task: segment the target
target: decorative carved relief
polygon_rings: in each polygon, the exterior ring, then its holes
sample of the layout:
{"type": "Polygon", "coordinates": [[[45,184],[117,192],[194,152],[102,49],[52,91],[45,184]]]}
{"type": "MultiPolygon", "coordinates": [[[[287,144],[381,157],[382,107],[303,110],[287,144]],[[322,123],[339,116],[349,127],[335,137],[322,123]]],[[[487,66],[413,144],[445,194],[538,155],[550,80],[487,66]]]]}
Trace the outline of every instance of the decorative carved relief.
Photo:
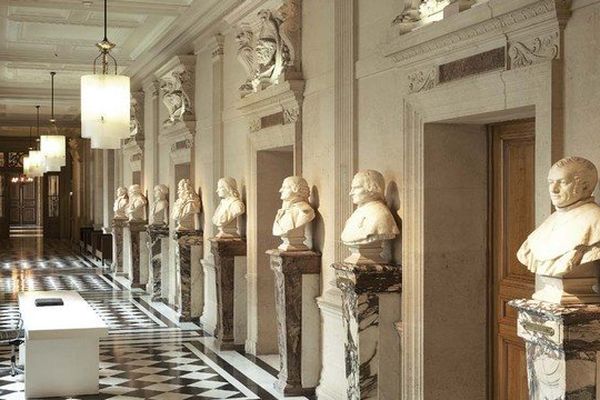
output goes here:
{"type": "Polygon", "coordinates": [[[242,97],[250,93],[265,89],[270,86],[278,83],[284,74],[290,70],[300,71],[300,63],[298,55],[300,48],[301,12],[299,0],[288,0],[276,10],[263,9],[258,12],[258,28],[255,32],[248,23],[241,23],[237,29],[236,40],[238,44],[237,58],[244,68],[247,76],[246,81],[241,85],[240,90],[242,97]]]}
{"type": "Polygon", "coordinates": [[[299,118],[300,114],[300,110],[297,106],[292,108],[287,108],[283,110],[283,122],[284,124],[295,123],[299,118]]]}
{"type": "Polygon", "coordinates": [[[259,131],[262,127],[261,120],[260,118],[254,118],[249,120],[249,129],[251,132],[255,132],[259,131]]]}
{"type": "Polygon", "coordinates": [[[130,136],[136,138],[143,137],[143,130],[144,106],[144,92],[132,92],[131,95],[130,118],[130,136]]]}
{"type": "Polygon", "coordinates": [[[508,52],[511,64],[511,68],[519,68],[529,66],[540,62],[552,60],[557,58],[559,54],[559,40],[558,31],[543,37],[534,38],[534,40],[527,42],[516,42],[510,43],[508,52]]]}
{"type": "Polygon", "coordinates": [[[408,87],[410,93],[414,93],[432,89],[437,83],[437,67],[431,67],[431,68],[414,72],[408,75],[408,87]]]}
{"type": "Polygon", "coordinates": [[[443,14],[445,7],[458,2],[460,11],[466,10],[477,2],[474,0],[410,0],[402,13],[392,21],[392,25],[400,35],[411,31],[416,28],[443,19],[443,14]]]}
{"type": "Polygon", "coordinates": [[[168,111],[169,115],[167,119],[163,121],[163,126],[170,126],[180,121],[193,120],[193,78],[193,71],[188,69],[183,65],[180,66],[163,76],[160,81],[160,88],[163,95],[162,100],[168,111]]]}
{"type": "Polygon", "coordinates": [[[71,156],[73,160],[78,162],[81,161],[80,152],[80,148],[81,140],[77,138],[69,138],[68,141],[68,148],[71,156]]]}

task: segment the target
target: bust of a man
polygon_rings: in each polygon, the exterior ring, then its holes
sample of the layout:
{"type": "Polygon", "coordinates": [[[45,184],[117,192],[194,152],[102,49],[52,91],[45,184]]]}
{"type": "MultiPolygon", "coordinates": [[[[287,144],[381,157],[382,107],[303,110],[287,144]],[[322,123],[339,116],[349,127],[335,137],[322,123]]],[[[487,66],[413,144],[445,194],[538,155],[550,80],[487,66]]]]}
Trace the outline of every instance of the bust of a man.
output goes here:
{"type": "Polygon", "coordinates": [[[597,170],[593,163],[586,159],[579,157],[569,157],[556,162],[549,171],[548,180],[550,197],[556,211],[547,218],[542,224],[531,233],[517,252],[517,257],[530,271],[540,275],[554,277],[561,277],[580,265],[600,259],[600,206],[596,204],[592,195],[598,181],[598,175],[597,170]]]}
{"type": "Polygon", "coordinates": [[[190,180],[188,179],[182,179],[178,184],[178,198],[175,203],[172,212],[172,217],[176,223],[176,230],[180,231],[187,230],[193,230],[197,228],[197,215],[201,210],[201,205],[199,197],[194,190],[190,180]]]}
{"type": "Polygon", "coordinates": [[[399,234],[399,230],[390,210],[384,202],[384,192],[385,182],[382,174],[374,170],[365,170],[357,173],[352,180],[350,195],[353,203],[358,206],[346,222],[341,238],[343,243],[349,246],[367,244],[379,241],[393,239],[399,234]]]}
{"type": "Polygon", "coordinates": [[[117,187],[117,195],[113,207],[114,215],[113,219],[127,219],[126,211],[129,199],[128,198],[128,192],[126,187],[117,187]]]}
{"type": "Polygon", "coordinates": [[[237,187],[237,183],[235,179],[230,176],[219,179],[216,192],[221,200],[212,218],[213,224],[218,227],[219,231],[216,236],[220,238],[227,237],[238,237],[237,228],[237,218],[245,212],[245,204],[240,200],[240,196],[237,187]]]}
{"type": "Polygon", "coordinates": [[[142,194],[142,190],[139,184],[134,184],[130,186],[128,194],[129,196],[129,201],[127,209],[127,213],[129,221],[144,221],[146,216],[146,209],[147,201],[146,197],[142,194]]]}
{"type": "Polygon", "coordinates": [[[168,187],[163,184],[159,184],[154,187],[153,191],[154,201],[151,208],[152,222],[155,225],[165,225],[168,220],[168,209],[169,205],[168,200],[168,187]]]}
{"type": "Polygon", "coordinates": [[[288,251],[295,250],[307,250],[308,248],[304,243],[305,236],[304,231],[306,225],[315,218],[315,213],[308,201],[310,190],[305,179],[298,176],[292,176],[284,179],[280,190],[282,206],[278,211],[276,215],[272,230],[273,235],[281,237],[283,242],[279,249],[288,251]]]}

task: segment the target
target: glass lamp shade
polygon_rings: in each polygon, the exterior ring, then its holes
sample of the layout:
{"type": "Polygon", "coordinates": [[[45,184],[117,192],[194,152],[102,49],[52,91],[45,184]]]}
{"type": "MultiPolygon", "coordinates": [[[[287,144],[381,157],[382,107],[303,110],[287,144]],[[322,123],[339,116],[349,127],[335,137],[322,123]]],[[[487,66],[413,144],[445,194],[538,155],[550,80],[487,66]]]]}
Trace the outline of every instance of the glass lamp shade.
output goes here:
{"type": "Polygon", "coordinates": [[[100,137],[93,136],[91,139],[91,149],[120,149],[121,145],[121,138],[117,138],[106,136],[98,136],[100,137]]]}
{"type": "Polygon", "coordinates": [[[115,148],[116,142],[129,137],[130,131],[130,82],[129,77],[120,75],[97,74],[81,76],[81,137],[92,139],[92,148],[115,148]]]}
{"type": "Polygon", "coordinates": [[[62,166],[66,166],[66,157],[65,136],[59,135],[42,135],[40,138],[40,150],[45,157],[46,171],[52,171],[59,172],[62,166]]]}
{"type": "Polygon", "coordinates": [[[23,174],[29,177],[30,175],[30,167],[29,156],[24,156],[23,159],[23,174]]]}
{"type": "Polygon", "coordinates": [[[44,175],[45,169],[45,157],[41,151],[29,151],[29,177],[40,177],[44,175]]]}

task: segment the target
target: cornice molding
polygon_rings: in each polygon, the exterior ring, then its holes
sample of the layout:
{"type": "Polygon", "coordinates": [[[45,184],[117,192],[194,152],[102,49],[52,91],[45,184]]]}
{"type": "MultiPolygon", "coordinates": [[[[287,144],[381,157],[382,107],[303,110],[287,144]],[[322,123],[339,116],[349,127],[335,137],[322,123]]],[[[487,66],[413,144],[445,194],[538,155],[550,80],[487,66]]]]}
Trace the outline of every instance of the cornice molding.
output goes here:
{"type": "Polygon", "coordinates": [[[222,19],[230,10],[243,2],[243,0],[220,0],[207,9],[205,8],[206,2],[200,1],[194,2],[191,8],[173,23],[174,28],[170,30],[167,34],[142,56],[137,59],[131,66],[127,68],[126,73],[131,77],[133,89],[140,84],[143,79],[152,74],[163,64],[176,54],[189,53],[193,51],[192,45],[193,41],[197,38],[205,31],[209,29],[211,25],[220,23],[222,19]]]}
{"type": "Polygon", "coordinates": [[[438,22],[397,37],[388,45],[385,56],[392,59],[395,63],[406,64],[424,57],[428,57],[441,51],[446,51],[451,47],[459,43],[475,39],[481,36],[497,34],[505,35],[509,32],[547,22],[554,22],[563,28],[570,15],[568,0],[490,0],[488,4],[490,8],[483,6],[476,7],[464,12],[464,16],[438,22]]]}

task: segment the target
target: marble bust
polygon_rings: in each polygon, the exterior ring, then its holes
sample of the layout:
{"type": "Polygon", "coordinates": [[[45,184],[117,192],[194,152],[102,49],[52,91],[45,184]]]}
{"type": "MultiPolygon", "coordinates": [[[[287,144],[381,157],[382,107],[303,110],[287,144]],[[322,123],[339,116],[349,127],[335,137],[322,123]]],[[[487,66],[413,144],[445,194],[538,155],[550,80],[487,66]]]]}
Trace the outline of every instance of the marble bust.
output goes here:
{"type": "Polygon", "coordinates": [[[154,201],[151,208],[152,222],[153,225],[163,225],[167,224],[168,220],[168,209],[169,205],[168,198],[168,187],[163,184],[159,184],[154,187],[153,191],[154,201]]]}
{"type": "Polygon", "coordinates": [[[553,277],[561,277],[584,264],[600,259],[600,206],[596,204],[592,194],[598,182],[598,175],[597,170],[593,163],[586,159],[579,157],[570,157],[558,161],[551,168],[548,175],[548,180],[550,197],[556,211],[552,214],[537,228],[532,232],[521,246],[517,253],[517,259],[532,272],[538,275],[553,277]]]}
{"type": "Polygon", "coordinates": [[[305,236],[305,226],[315,218],[315,213],[308,201],[310,190],[305,179],[298,176],[292,176],[284,179],[280,191],[282,203],[282,207],[277,212],[273,225],[272,232],[274,236],[278,236],[282,238],[283,242],[278,248],[285,251],[308,250],[308,247],[304,244],[305,236]]]}
{"type": "Polygon", "coordinates": [[[350,195],[353,203],[358,206],[348,219],[342,232],[341,239],[344,244],[350,247],[353,254],[344,261],[355,263],[380,263],[385,262],[381,256],[383,241],[393,239],[399,234],[399,230],[391,212],[384,200],[384,194],[385,182],[382,174],[374,170],[365,170],[357,173],[352,180],[350,195]]]}
{"type": "Polygon", "coordinates": [[[142,194],[142,190],[139,184],[134,184],[130,186],[128,192],[129,198],[129,202],[127,208],[127,214],[129,221],[133,221],[137,222],[146,220],[146,209],[147,201],[146,197],[142,194]]]}
{"type": "Polygon", "coordinates": [[[194,190],[190,180],[188,179],[182,179],[178,184],[178,197],[173,207],[171,216],[176,223],[176,231],[194,230],[197,229],[198,222],[197,217],[201,210],[201,204],[200,199],[194,190]]]}
{"type": "Polygon", "coordinates": [[[235,179],[230,176],[219,179],[216,192],[221,200],[212,218],[213,224],[219,228],[216,237],[221,238],[228,238],[239,237],[237,230],[237,218],[245,212],[245,204],[240,200],[240,196],[237,187],[237,183],[235,179]]]}
{"type": "Polygon", "coordinates": [[[129,201],[128,196],[128,192],[126,187],[117,187],[117,195],[113,207],[114,215],[113,219],[128,219],[126,212],[127,206],[129,201]]]}

